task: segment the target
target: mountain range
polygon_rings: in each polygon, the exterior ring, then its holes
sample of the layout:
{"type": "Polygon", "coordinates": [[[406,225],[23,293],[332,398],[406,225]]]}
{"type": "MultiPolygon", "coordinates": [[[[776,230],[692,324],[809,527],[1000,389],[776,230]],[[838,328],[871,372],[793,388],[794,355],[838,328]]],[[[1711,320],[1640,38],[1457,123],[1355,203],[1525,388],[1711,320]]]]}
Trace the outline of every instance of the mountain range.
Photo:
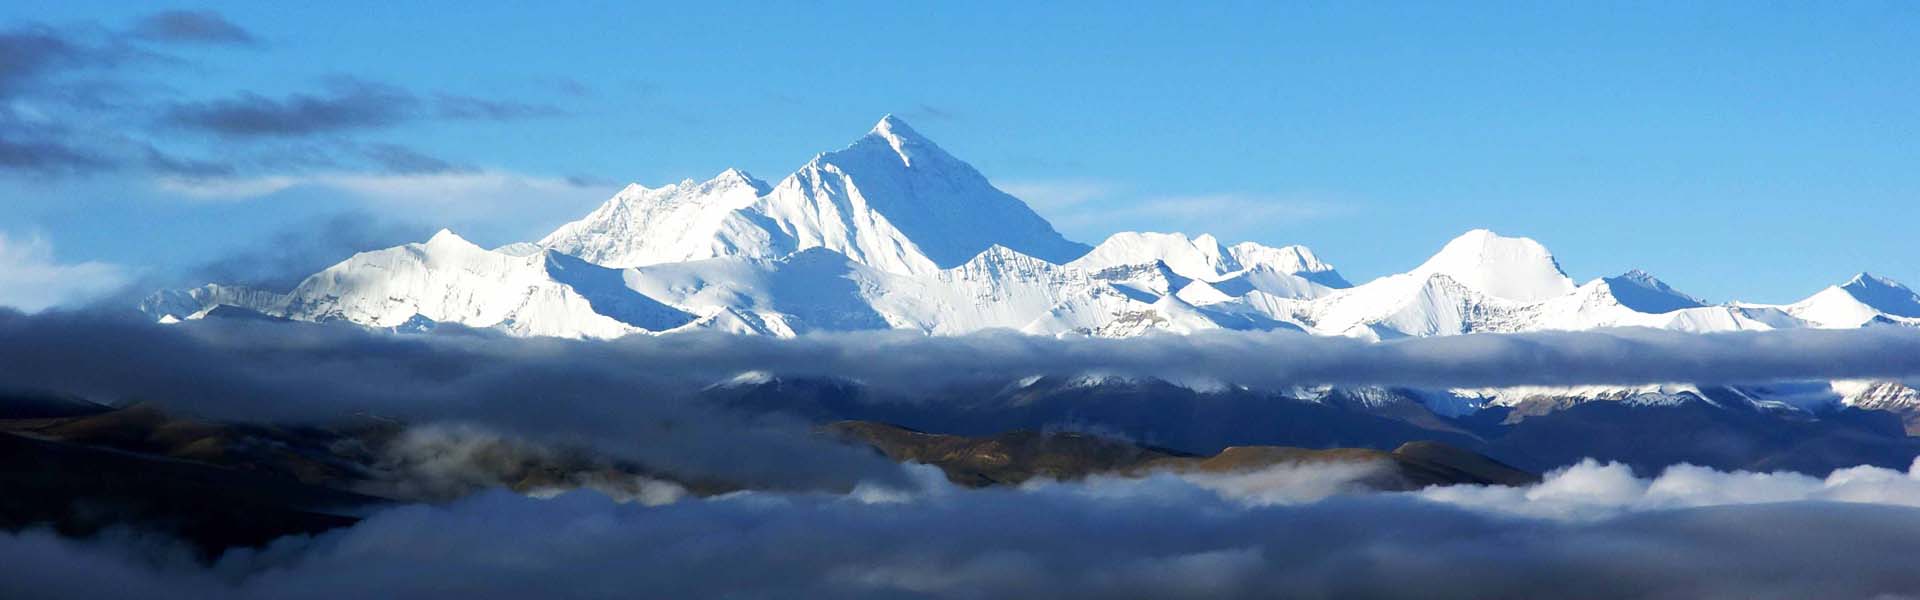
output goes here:
{"type": "Polygon", "coordinates": [[[890,115],[845,149],[820,154],[773,185],[732,168],[705,182],[686,181],[654,188],[631,184],[594,211],[538,240],[486,250],[445,229],[421,243],[356,254],[283,292],[214,284],[156,293],[141,305],[146,314],[168,321],[202,318],[218,307],[302,321],[345,321],[376,328],[423,329],[445,322],[524,335],[599,338],[705,329],[787,337],[809,332],[896,328],[948,336],[997,327],[1044,335],[1134,336],[1142,333],[1281,329],[1373,339],[1441,335],[1636,326],[1702,332],[1805,327],[1846,328],[1877,324],[1920,325],[1920,296],[1897,282],[1864,274],[1789,305],[1706,304],[1639,270],[1578,284],[1564,273],[1549,250],[1534,240],[1477,230],[1462,234],[1412,270],[1353,285],[1307,247],[1222,242],[1205,234],[1122,232],[1090,248],[1062,237],[1044,218],[898,119],[890,115]]]}
{"type": "MultiPolygon", "coordinates": [[[[1121,232],[1091,247],[1068,240],[1030,208],[896,117],[888,116],[846,148],[818,155],[773,185],[732,168],[703,183],[690,180],[655,188],[631,184],[595,210],[536,241],[484,249],[445,229],[423,242],[359,253],[280,291],[216,284],[154,293],[139,308],[162,323],[230,316],[355,324],[394,331],[424,331],[448,323],[524,336],[599,338],[709,330],[752,335],[793,336],[816,332],[898,329],[950,336],[1000,327],[1037,335],[1118,337],[1217,330],[1284,330],[1376,340],[1475,333],[1643,327],[1692,332],[1920,325],[1920,295],[1899,283],[1864,273],[1791,304],[1709,303],[1684,293],[1641,270],[1579,283],[1565,273],[1551,252],[1536,240],[1474,229],[1454,239],[1412,269],[1354,285],[1307,247],[1222,242],[1207,234],[1121,232]]],[[[1580,400],[1605,398],[1651,404],[1724,401],[1728,394],[1762,408],[1850,405],[1900,412],[1912,431],[1920,432],[1920,394],[1901,382],[1816,382],[1814,391],[1792,386],[1757,387],[1713,393],[1685,385],[1592,388],[1407,391],[1435,412],[1458,415],[1497,405],[1529,415],[1580,400]]]]}

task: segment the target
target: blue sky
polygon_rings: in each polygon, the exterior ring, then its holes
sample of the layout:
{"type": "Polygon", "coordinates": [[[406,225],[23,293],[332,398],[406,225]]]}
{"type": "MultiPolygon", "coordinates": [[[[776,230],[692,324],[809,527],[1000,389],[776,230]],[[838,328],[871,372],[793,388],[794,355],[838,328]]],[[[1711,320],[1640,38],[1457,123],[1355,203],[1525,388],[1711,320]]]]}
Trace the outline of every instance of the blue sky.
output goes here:
{"type": "Polygon", "coordinates": [[[1254,3],[1194,7],[1003,3],[898,6],[892,3],[578,4],[537,9],[448,3],[218,3],[175,6],[209,19],[154,19],[161,6],[23,0],[0,5],[0,22],[12,36],[49,36],[69,45],[43,68],[10,75],[0,63],[0,141],[39,151],[0,170],[0,260],[36,268],[0,278],[12,287],[76,272],[136,285],[193,279],[218,257],[265,255],[256,271],[356,246],[422,237],[443,224],[486,244],[528,239],[583,213],[629,180],[654,185],[739,168],[776,180],[818,152],[843,146],[891,111],[1032,204],[1071,237],[1091,243],[1118,229],[1209,231],[1225,239],[1307,244],[1356,281],[1412,267],[1452,237],[1476,226],[1541,240],[1579,280],[1641,268],[1708,300],[1792,301],[1863,270],[1920,284],[1920,9],[1911,4],[1590,3],[1581,5],[1409,3],[1291,6],[1254,3]],[[296,108],[305,100],[357,109],[311,111],[312,126],[289,129],[207,116],[251,103],[296,108]],[[47,164],[52,146],[71,150],[68,163],[47,164]]]}

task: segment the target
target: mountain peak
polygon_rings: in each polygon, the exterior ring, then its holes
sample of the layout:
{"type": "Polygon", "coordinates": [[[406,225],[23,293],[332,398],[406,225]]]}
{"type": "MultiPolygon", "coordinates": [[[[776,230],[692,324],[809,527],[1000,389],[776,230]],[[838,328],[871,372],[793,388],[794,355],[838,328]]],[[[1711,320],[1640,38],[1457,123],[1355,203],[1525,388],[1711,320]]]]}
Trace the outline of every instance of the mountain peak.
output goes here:
{"type": "Polygon", "coordinates": [[[1889,278],[1878,276],[1864,271],[1857,274],[1839,287],[1846,289],[1864,289],[1887,288],[1908,289],[1904,285],[1889,278]]]}
{"type": "Polygon", "coordinates": [[[1523,302],[1535,302],[1571,292],[1576,287],[1560,268],[1553,256],[1543,245],[1530,238],[1502,236],[1486,229],[1474,229],[1450,241],[1436,254],[1412,272],[1417,275],[1443,274],[1463,285],[1496,297],[1523,302]]]}
{"type": "Polygon", "coordinates": [[[904,119],[890,113],[882,116],[870,132],[886,136],[909,138],[917,138],[921,136],[908,125],[904,119]]]}
{"type": "Polygon", "coordinates": [[[889,146],[904,166],[914,167],[916,160],[924,161],[930,157],[936,157],[945,153],[936,145],[913,129],[903,120],[891,114],[884,115],[862,140],[855,143],[856,147],[869,140],[878,140],[889,146]]]}
{"type": "Polygon", "coordinates": [[[441,228],[425,243],[429,246],[472,246],[475,245],[446,228],[441,228]]]}
{"type": "Polygon", "coordinates": [[[1633,269],[1621,275],[1603,279],[1614,298],[1622,305],[1639,312],[1658,314],[1684,309],[1705,306],[1705,302],[1676,290],[1647,272],[1639,269],[1633,269]]]}
{"type": "Polygon", "coordinates": [[[1861,303],[1881,312],[1902,317],[1920,317],[1920,295],[1902,284],[1890,279],[1862,272],[1838,287],[1861,303]]]}
{"type": "Polygon", "coordinates": [[[770,186],[766,183],[755,178],[745,171],[737,168],[729,168],[700,185],[709,189],[716,189],[735,186],[743,186],[753,189],[756,195],[763,195],[770,190],[770,186]]]}

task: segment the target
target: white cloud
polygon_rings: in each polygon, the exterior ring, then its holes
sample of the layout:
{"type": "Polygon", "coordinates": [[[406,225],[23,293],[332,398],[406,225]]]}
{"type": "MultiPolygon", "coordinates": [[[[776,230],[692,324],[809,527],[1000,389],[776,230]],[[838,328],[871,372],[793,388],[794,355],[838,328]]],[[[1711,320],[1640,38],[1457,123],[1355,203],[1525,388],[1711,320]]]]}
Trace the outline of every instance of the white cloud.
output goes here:
{"type": "Polygon", "coordinates": [[[1637,478],[1626,465],[1589,460],[1549,473],[1540,484],[1528,487],[1473,486],[1434,487],[1417,493],[1419,497],[1478,511],[1536,518],[1588,521],[1630,513],[1689,508],[1806,501],[1839,502],[1920,507],[1920,458],[1905,472],[1865,465],[1836,470],[1823,479],[1791,472],[1727,472],[1685,464],[1671,466],[1653,479],[1637,478]]]}
{"type": "Polygon", "coordinates": [[[1064,211],[1078,207],[1088,201],[1110,195],[1120,187],[1108,182],[1089,179],[1064,179],[1060,180],[1022,180],[995,184],[1001,189],[1025,201],[1037,211],[1050,214],[1057,211],[1064,211]]]}
{"type": "Polygon", "coordinates": [[[220,202],[269,201],[338,202],[387,219],[453,229],[464,234],[492,234],[514,240],[537,235],[558,224],[580,216],[615,192],[614,186],[583,185],[567,179],[491,170],[411,174],[330,173],[222,178],[160,178],[154,183],[160,190],[193,201],[220,202]]]}
{"type": "Polygon", "coordinates": [[[557,193],[577,190],[581,187],[562,178],[539,177],[499,171],[474,171],[418,174],[333,173],[306,175],[278,175],[226,178],[193,178],[169,177],[158,180],[160,189],[196,199],[229,201],[255,199],[302,187],[328,188],[346,192],[381,203],[456,207],[472,204],[476,196],[486,198],[505,193],[557,193]]]}
{"type": "Polygon", "coordinates": [[[1134,197],[1123,184],[1091,179],[1064,179],[1056,180],[1017,180],[996,185],[1026,202],[1064,232],[1095,242],[1118,230],[1178,231],[1193,234],[1208,233],[1228,239],[1255,239],[1275,229],[1303,222],[1338,216],[1352,211],[1350,204],[1304,195],[1232,193],[1147,197],[1134,197]]]}
{"type": "Polygon", "coordinates": [[[128,276],[124,268],[116,265],[98,262],[61,263],[56,260],[51,243],[36,235],[23,239],[0,233],[0,306],[8,306],[34,313],[47,308],[81,302],[110,292],[127,282],[128,276]]]}

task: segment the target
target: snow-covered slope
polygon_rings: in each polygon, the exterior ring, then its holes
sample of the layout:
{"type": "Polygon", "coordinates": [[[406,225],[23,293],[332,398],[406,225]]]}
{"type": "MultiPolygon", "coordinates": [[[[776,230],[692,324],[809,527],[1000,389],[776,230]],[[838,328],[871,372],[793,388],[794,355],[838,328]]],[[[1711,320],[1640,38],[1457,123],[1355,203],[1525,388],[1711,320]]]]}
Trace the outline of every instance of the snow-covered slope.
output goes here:
{"type": "Polygon", "coordinates": [[[1272,273],[1293,275],[1325,288],[1349,287],[1331,265],[1322,261],[1306,247],[1296,245],[1276,248],[1245,241],[1227,248],[1207,234],[1190,237],[1181,233],[1121,232],[1114,234],[1083,256],[1067,264],[1087,271],[1097,271],[1118,266],[1147,264],[1156,261],[1164,263],[1176,273],[1191,279],[1215,281],[1256,269],[1272,273]]]}
{"type": "Polygon", "coordinates": [[[898,327],[942,336],[1002,327],[1045,335],[1136,335],[1150,331],[1191,332],[1209,329],[1299,329],[1313,334],[1384,338],[1633,326],[1696,332],[1883,324],[1920,326],[1920,296],[1898,283],[1864,274],[1793,305],[1707,304],[1639,270],[1576,285],[1546,248],[1534,240],[1475,229],[1450,241],[1416,267],[1354,286],[1305,246],[1225,245],[1209,235],[1121,232],[1092,248],[1063,239],[1042,217],[891,115],[846,148],[821,154],[772,186],[731,168],[706,182],[687,181],[656,188],[632,185],[589,214],[538,241],[484,250],[446,231],[423,243],[359,254],[310,277],[286,294],[217,285],[157,293],[141,305],[155,319],[192,320],[225,306],[296,320],[350,322],[378,328],[417,329],[441,322],[493,328],[514,334],[595,337],[694,329],[786,336],[815,332],[898,327]]]}
{"type": "Polygon", "coordinates": [[[1843,284],[1828,287],[1804,300],[1780,308],[1786,312],[1817,327],[1830,328],[1855,328],[1875,321],[1920,326],[1920,296],[1902,284],[1866,273],[1860,273],[1843,284]]]}
{"type": "Polygon", "coordinates": [[[311,276],[285,295],[209,287],[188,292],[184,301],[177,293],[153,298],[150,303],[168,302],[165,312],[179,319],[194,318],[217,306],[235,306],[271,316],[314,322],[345,321],[378,328],[418,328],[440,322],[494,328],[520,335],[607,338],[637,333],[665,331],[691,323],[695,316],[647,297],[625,287],[620,271],[595,265],[575,257],[547,250],[523,255],[483,249],[444,229],[426,242],[358,254],[311,276]],[[186,315],[178,314],[195,305],[200,308],[186,315]]]}
{"type": "Polygon", "coordinates": [[[889,273],[924,274],[959,265],[995,244],[1055,262],[1064,262],[1086,252],[1086,246],[1065,239],[1024,203],[992,186],[984,176],[913,130],[903,120],[889,115],[846,149],[820,154],[771,188],[734,169],[704,183],[685,182],[655,189],[633,185],[581,220],[564,225],[539,243],[545,246],[610,267],[628,267],[729,256],[777,258],[808,248],[825,248],[889,273]]]}
{"type": "Polygon", "coordinates": [[[768,256],[777,255],[770,235],[737,212],[752,205],[769,188],[740,170],[730,169],[705,182],[686,181],[657,188],[647,188],[633,183],[581,220],[564,224],[537,244],[599,264],[614,268],[687,261],[734,255],[768,256]]]}
{"type": "Polygon", "coordinates": [[[1535,240],[1523,237],[1504,237],[1484,229],[1475,229],[1449,242],[1435,255],[1409,273],[1416,278],[1424,279],[1434,275],[1442,275],[1467,288],[1490,297],[1519,302],[1536,302],[1571,293],[1575,287],[1573,281],[1564,274],[1550,252],[1535,240]]]}

